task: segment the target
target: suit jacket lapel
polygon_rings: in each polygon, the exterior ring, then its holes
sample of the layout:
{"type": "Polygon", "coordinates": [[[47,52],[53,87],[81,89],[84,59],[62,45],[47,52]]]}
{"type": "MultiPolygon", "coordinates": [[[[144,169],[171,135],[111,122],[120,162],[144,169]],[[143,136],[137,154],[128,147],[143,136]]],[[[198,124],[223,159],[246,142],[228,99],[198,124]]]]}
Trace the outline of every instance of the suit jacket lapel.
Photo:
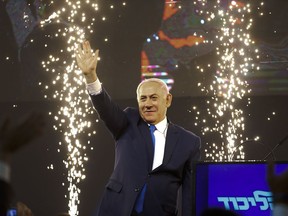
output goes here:
{"type": "Polygon", "coordinates": [[[166,140],[164,156],[163,162],[162,164],[163,166],[167,164],[169,161],[171,157],[175,147],[177,143],[179,138],[179,134],[177,128],[171,123],[169,123],[169,124],[166,136],[166,140]]]}
{"type": "Polygon", "coordinates": [[[142,156],[145,155],[146,159],[147,159],[148,171],[151,171],[152,167],[153,159],[154,155],[154,151],[153,147],[152,138],[150,133],[149,128],[146,122],[145,122],[141,119],[139,122],[139,123],[138,127],[142,136],[142,140],[144,140],[144,144],[146,144],[140,148],[144,151],[142,151],[142,156]]]}

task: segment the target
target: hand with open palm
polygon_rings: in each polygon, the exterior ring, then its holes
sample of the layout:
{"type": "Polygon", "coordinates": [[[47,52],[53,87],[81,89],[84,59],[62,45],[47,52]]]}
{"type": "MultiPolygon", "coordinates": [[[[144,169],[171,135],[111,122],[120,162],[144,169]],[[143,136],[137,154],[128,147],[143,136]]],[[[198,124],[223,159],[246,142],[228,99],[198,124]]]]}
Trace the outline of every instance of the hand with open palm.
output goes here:
{"type": "Polygon", "coordinates": [[[83,41],[82,48],[80,44],[77,49],[75,55],[76,55],[76,59],[78,66],[82,71],[86,79],[87,83],[91,83],[96,81],[98,79],[96,70],[98,57],[99,53],[99,49],[94,52],[92,50],[89,42],[87,41],[85,41],[84,43],[83,41]]]}

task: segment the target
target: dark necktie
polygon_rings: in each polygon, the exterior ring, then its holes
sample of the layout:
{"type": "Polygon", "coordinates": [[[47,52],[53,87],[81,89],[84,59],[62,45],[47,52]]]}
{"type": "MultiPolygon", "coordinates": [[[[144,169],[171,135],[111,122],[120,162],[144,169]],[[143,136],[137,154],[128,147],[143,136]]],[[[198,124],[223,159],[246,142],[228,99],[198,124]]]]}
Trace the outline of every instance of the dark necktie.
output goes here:
{"type": "MultiPolygon", "coordinates": [[[[145,183],[136,201],[135,209],[137,213],[141,213],[143,210],[144,200],[147,187],[147,183],[146,185],[145,183]]],[[[154,132],[156,129],[155,125],[151,124],[149,127],[149,128],[151,135],[153,146],[153,151],[155,147],[155,139],[154,132]]]]}

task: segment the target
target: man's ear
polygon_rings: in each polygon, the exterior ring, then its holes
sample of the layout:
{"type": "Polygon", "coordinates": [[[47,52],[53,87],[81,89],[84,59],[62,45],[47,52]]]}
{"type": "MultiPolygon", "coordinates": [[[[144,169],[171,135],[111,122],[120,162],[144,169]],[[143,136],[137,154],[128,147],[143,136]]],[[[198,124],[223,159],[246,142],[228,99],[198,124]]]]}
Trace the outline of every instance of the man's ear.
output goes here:
{"type": "Polygon", "coordinates": [[[172,94],[168,93],[170,94],[167,94],[166,99],[166,106],[167,108],[171,106],[172,100],[172,94]]]}

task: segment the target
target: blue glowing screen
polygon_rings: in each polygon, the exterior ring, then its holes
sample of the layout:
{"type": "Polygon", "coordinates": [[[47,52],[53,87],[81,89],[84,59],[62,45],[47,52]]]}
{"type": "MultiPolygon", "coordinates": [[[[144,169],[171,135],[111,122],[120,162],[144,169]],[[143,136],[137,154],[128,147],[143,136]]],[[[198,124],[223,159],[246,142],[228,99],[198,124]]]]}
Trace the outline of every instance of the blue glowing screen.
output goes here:
{"type": "MultiPolygon", "coordinates": [[[[250,162],[207,163],[203,162],[196,165],[195,180],[195,206],[196,216],[199,216],[204,209],[208,207],[221,207],[232,210],[238,213],[242,216],[270,216],[271,210],[273,208],[272,203],[272,196],[266,181],[267,164],[263,162],[250,163],[250,162]]],[[[275,166],[275,173],[278,174],[282,172],[288,167],[288,162],[277,162],[275,166]]]]}

